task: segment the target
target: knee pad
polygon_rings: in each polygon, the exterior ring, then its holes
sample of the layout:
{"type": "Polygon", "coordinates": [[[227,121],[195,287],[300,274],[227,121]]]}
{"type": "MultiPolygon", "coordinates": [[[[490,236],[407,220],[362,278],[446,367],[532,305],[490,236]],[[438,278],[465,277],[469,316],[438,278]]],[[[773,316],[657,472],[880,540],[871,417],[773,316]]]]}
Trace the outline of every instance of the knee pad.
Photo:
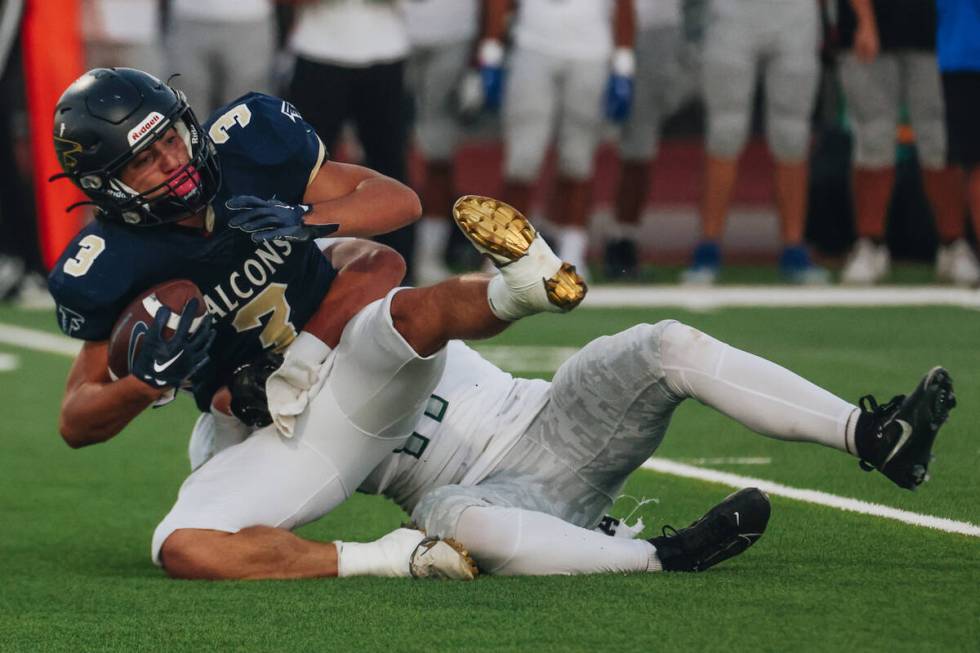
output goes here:
{"type": "Polygon", "coordinates": [[[748,116],[740,112],[732,111],[727,111],[708,115],[707,151],[712,155],[724,159],[734,159],[739,155],[744,147],[747,138],[748,116]]]}
{"type": "Polygon", "coordinates": [[[530,184],[536,180],[545,156],[547,148],[547,143],[541,144],[533,140],[529,141],[519,138],[507,138],[504,168],[505,177],[509,180],[530,184]]]}
{"type": "Polygon", "coordinates": [[[660,353],[666,381],[670,389],[680,397],[691,397],[695,396],[686,377],[691,373],[713,377],[717,375],[719,366],[723,359],[727,345],[694,328],[679,322],[671,321],[660,331],[660,353]]]}
{"type": "Polygon", "coordinates": [[[448,119],[431,119],[420,123],[417,132],[419,149],[426,160],[450,160],[455,150],[457,139],[457,130],[454,121],[448,119]]]}
{"type": "Polygon", "coordinates": [[[593,177],[594,164],[593,161],[594,151],[580,147],[577,145],[570,148],[565,148],[559,153],[558,168],[558,172],[562,177],[578,181],[587,181],[593,177]]]}
{"type": "Polygon", "coordinates": [[[914,126],[916,137],[916,147],[919,160],[922,167],[931,170],[938,170],[944,168],[947,164],[947,147],[945,127],[941,121],[929,121],[924,124],[914,126]]]}
{"type": "Polygon", "coordinates": [[[896,149],[895,138],[895,125],[889,120],[874,119],[860,124],[855,124],[855,130],[854,162],[857,167],[877,169],[895,166],[896,149]]]}
{"type": "Polygon", "coordinates": [[[767,139],[771,152],[776,160],[782,162],[796,162],[806,160],[810,133],[807,120],[794,117],[777,117],[773,116],[769,120],[767,139]]]}
{"type": "Polygon", "coordinates": [[[458,525],[460,517],[467,508],[475,506],[488,506],[488,502],[478,496],[476,488],[456,485],[450,485],[435,488],[424,494],[411,513],[412,521],[425,531],[430,536],[445,538],[456,538],[458,525]]]}
{"type": "Polygon", "coordinates": [[[650,161],[656,158],[659,148],[659,135],[654,127],[646,129],[644,124],[642,128],[632,130],[627,128],[624,132],[620,142],[619,151],[620,157],[623,161],[634,162],[650,161]]]}

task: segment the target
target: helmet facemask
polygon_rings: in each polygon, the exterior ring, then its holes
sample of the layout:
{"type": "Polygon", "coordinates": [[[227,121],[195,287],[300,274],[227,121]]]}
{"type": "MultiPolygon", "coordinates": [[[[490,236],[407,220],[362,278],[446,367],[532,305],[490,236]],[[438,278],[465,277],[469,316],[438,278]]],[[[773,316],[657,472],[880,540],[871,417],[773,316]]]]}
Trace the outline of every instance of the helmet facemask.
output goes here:
{"type": "MultiPolygon", "coordinates": [[[[132,225],[147,226],[174,222],[188,218],[206,206],[214,196],[220,182],[220,170],[217,164],[213,144],[204,134],[189,108],[173,122],[164,120],[145,143],[140,143],[124,161],[115,164],[104,177],[95,177],[94,181],[103,185],[95,191],[111,198],[111,207],[107,210],[105,202],[96,202],[107,218],[117,219],[132,225]],[[164,136],[173,126],[187,150],[189,160],[168,179],[140,193],[125,184],[120,177],[123,168],[141,152],[164,136]]],[[[92,192],[84,184],[93,182],[91,174],[80,179],[81,184],[92,197],[92,192]]]]}
{"type": "Polygon", "coordinates": [[[96,206],[98,218],[138,226],[148,226],[176,222],[189,218],[206,207],[216,194],[222,180],[215,145],[202,129],[182,92],[141,71],[123,68],[113,69],[94,69],[81,77],[65,91],[56,109],[54,143],[64,172],[52,178],[69,177],[90,199],[81,203],[96,206]],[[171,129],[175,129],[187,150],[188,162],[162,183],[141,192],[122,182],[121,173],[139,154],[159,141],[171,129]]]}

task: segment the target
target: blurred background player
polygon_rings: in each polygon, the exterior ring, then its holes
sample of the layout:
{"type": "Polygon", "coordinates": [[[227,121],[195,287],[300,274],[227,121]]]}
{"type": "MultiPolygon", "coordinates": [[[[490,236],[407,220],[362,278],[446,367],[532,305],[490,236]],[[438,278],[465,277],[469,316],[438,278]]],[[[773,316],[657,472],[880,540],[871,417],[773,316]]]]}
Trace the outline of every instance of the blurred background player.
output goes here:
{"type": "Polygon", "coordinates": [[[414,253],[415,265],[415,279],[418,285],[426,285],[440,281],[451,275],[444,259],[451,231],[450,207],[457,194],[454,183],[452,163],[459,137],[460,128],[457,92],[468,69],[478,27],[480,6],[478,0],[408,0],[401,4],[412,49],[407,70],[407,83],[415,104],[415,144],[425,163],[425,180],[419,192],[424,214],[416,228],[414,253]]]}
{"type": "Polygon", "coordinates": [[[83,0],[82,5],[82,33],[85,45],[86,64],[91,67],[105,67],[122,66],[138,68],[157,76],[167,76],[169,72],[165,63],[162,36],[163,31],[160,0],[83,0]]]}
{"type": "Polygon", "coordinates": [[[616,197],[615,226],[606,243],[604,264],[606,276],[612,279],[637,278],[639,249],[637,242],[641,216],[649,192],[652,164],[657,155],[662,124],[683,102],[696,85],[696,72],[687,67],[683,59],[684,40],[681,25],[681,0],[634,0],[637,26],[636,45],[636,75],[632,106],[622,131],[619,148],[621,163],[619,187],[616,197]]]}
{"type": "MultiPolygon", "coordinates": [[[[965,172],[967,199],[975,235],[980,233],[980,35],[980,3],[975,0],[938,0],[938,40],[937,45],[938,61],[942,76],[950,162],[965,172]]],[[[957,195],[961,197],[962,189],[958,189],[957,195]]]]}
{"type": "MultiPolygon", "coordinates": [[[[407,182],[407,123],[405,119],[404,84],[405,67],[410,48],[405,22],[396,0],[307,0],[297,4],[295,21],[288,46],[297,57],[287,97],[314,127],[330,152],[336,151],[342,127],[348,122],[352,124],[363,153],[362,164],[403,183],[407,182]]],[[[414,225],[410,225],[376,239],[396,249],[407,261],[409,279],[414,274],[413,245],[414,225]]]]}
{"type": "Polygon", "coordinates": [[[940,80],[935,53],[936,11],[934,0],[838,0],[839,32],[844,53],[839,64],[840,77],[856,139],[852,182],[858,239],[841,273],[843,284],[873,284],[885,278],[890,270],[890,257],[885,240],[885,224],[890,199],[895,185],[896,135],[903,105],[906,109],[914,132],[923,185],[936,221],[940,242],[936,271],[937,280],[969,286],[980,281],[980,266],[964,236],[964,211],[956,190],[957,172],[947,165],[947,148],[940,80]]]}
{"type": "MultiPolygon", "coordinates": [[[[572,263],[581,273],[586,275],[587,231],[594,166],[593,158],[603,127],[603,96],[612,75],[626,80],[634,74],[634,12],[632,0],[519,0],[513,26],[514,47],[509,60],[503,104],[503,128],[505,151],[503,196],[506,202],[527,213],[532,199],[532,189],[554,134],[558,157],[558,176],[550,218],[558,228],[557,247],[560,257],[572,263]]],[[[482,65],[500,58],[487,55],[489,51],[501,52],[508,0],[487,0],[484,39],[479,50],[482,65]]]]}
{"type": "Polygon", "coordinates": [[[276,49],[273,7],[271,0],[169,0],[171,12],[168,39],[172,72],[182,74],[181,86],[201,115],[207,116],[216,108],[249,91],[268,92],[272,90],[272,70],[276,49]]]}
{"type": "Polygon", "coordinates": [[[761,78],[764,87],[766,139],[775,161],[775,200],[781,228],[782,253],[779,262],[780,272],[787,281],[804,284],[826,283],[828,271],[813,264],[803,242],[807,201],[810,122],[819,77],[818,42],[820,23],[818,3],[813,0],[738,0],[713,3],[706,25],[702,80],[706,109],[706,166],[701,208],[701,242],[696,246],[691,267],[683,276],[685,283],[712,284],[717,280],[721,264],[720,244],[738,172],[738,160],[748,136],[757,78],[761,78]]]}
{"type": "Polygon", "coordinates": [[[0,173],[4,181],[0,186],[0,222],[4,235],[0,242],[0,302],[11,301],[24,308],[48,308],[51,304],[44,279],[45,270],[38,245],[34,196],[31,178],[32,161],[30,149],[30,133],[25,94],[22,45],[19,33],[24,7],[23,1],[12,0],[0,4],[0,173]]]}

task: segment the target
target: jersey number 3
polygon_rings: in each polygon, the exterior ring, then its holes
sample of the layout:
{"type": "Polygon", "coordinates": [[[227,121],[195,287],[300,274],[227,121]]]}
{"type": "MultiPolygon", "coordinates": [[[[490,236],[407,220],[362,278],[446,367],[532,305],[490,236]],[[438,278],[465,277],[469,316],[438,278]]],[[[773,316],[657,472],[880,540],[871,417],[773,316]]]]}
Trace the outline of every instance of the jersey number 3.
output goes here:
{"type": "Polygon", "coordinates": [[[223,114],[215,120],[208,132],[211,139],[217,144],[222,144],[228,141],[230,137],[227,130],[236,125],[236,124],[243,128],[249,124],[252,118],[252,113],[246,104],[239,104],[223,114]]]}
{"type": "Polygon", "coordinates": [[[297,334],[296,329],[289,320],[291,309],[285,297],[286,284],[272,283],[265,288],[253,299],[238,311],[232,325],[239,333],[256,328],[262,327],[261,318],[268,314],[272,314],[259,335],[259,340],[263,348],[273,347],[277,351],[281,351],[290,344],[297,334]]]}
{"type": "Polygon", "coordinates": [[[63,266],[64,272],[70,276],[79,277],[84,275],[88,272],[95,260],[105,250],[105,242],[103,238],[90,234],[79,240],[79,251],[75,256],[66,260],[63,266]]]}

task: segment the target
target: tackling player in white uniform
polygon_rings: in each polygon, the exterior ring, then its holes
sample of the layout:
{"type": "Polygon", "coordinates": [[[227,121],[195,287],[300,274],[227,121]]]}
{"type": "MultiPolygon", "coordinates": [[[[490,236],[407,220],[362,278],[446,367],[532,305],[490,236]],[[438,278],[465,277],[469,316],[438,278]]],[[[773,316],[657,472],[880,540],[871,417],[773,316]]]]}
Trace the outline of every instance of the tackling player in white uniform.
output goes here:
{"type": "MultiPolygon", "coordinates": [[[[762,492],[749,488],[730,496],[690,527],[646,541],[605,535],[594,530],[628,478],[660,445],[676,406],[691,397],[764,435],[779,439],[820,444],[858,457],[866,470],[877,469],[902,488],[913,489],[924,480],[934,438],[955,402],[949,375],[941,368],[931,369],[911,393],[880,406],[869,395],[856,407],[780,366],[730,346],[679,322],[668,320],[595,339],[561,366],[551,382],[513,378],[458,341],[449,343],[445,368],[411,437],[372,471],[358,490],[392,498],[427,534],[452,539],[466,547],[483,572],[504,575],[533,575],[660,571],[701,571],[745,550],[764,532],[769,516],[769,502],[762,492]]],[[[318,487],[319,476],[294,477],[305,452],[281,444],[272,430],[249,432],[205,422],[195,431],[192,464],[200,466],[183,485],[177,504],[154,535],[154,556],[174,529],[207,522],[213,528],[229,531],[285,517],[318,487]],[[213,500],[223,489],[214,479],[248,489],[249,501],[238,501],[232,509],[213,500]],[[264,468],[281,471],[257,484],[245,460],[262,456],[264,468]],[[288,485],[288,492],[269,490],[288,485]]]]}

